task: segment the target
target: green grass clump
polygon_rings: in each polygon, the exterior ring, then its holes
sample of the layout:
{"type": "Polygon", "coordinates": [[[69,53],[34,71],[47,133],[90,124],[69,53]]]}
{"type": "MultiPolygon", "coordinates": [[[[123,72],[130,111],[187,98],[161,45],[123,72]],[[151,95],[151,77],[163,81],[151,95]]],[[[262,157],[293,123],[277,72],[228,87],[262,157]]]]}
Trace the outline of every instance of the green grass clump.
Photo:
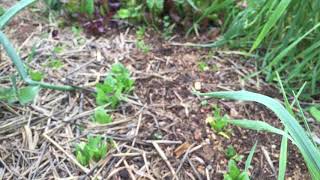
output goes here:
{"type": "Polygon", "coordinates": [[[309,1],[287,0],[248,0],[245,8],[234,17],[229,17],[233,21],[225,26],[223,35],[218,42],[211,44],[213,46],[217,46],[225,44],[232,48],[244,49],[252,53],[254,52],[260,55],[260,70],[266,75],[266,79],[270,82],[276,80],[276,71],[278,71],[283,78],[286,91],[297,90],[301,87],[304,82],[308,82],[309,85],[301,98],[308,99],[320,94],[319,84],[320,80],[320,60],[319,62],[320,53],[319,49],[320,45],[320,0],[309,1]]]}

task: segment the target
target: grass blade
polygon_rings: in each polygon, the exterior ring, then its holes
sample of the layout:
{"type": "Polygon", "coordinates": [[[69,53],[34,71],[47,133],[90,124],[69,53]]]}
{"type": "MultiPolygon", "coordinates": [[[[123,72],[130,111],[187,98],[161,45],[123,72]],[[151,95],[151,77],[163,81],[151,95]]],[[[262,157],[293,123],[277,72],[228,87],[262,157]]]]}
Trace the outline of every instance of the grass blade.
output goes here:
{"type": "Polygon", "coordinates": [[[212,97],[232,99],[236,100],[251,101],[260,103],[266,106],[274,112],[288,130],[288,131],[294,142],[296,144],[304,158],[310,173],[313,179],[316,179],[320,177],[320,153],[319,149],[315,146],[304,130],[292,115],[283,107],[281,103],[269,97],[259,94],[251,92],[245,91],[224,91],[222,92],[200,93],[195,93],[196,95],[212,97]]]}
{"type": "Polygon", "coordinates": [[[251,52],[257,48],[261,43],[263,40],[267,35],[272,28],[280,18],[283,14],[289,5],[291,1],[292,0],[282,0],[277,7],[270,17],[255,41],[250,51],[251,52]]]}
{"type": "MultiPolygon", "coordinates": [[[[287,136],[283,136],[282,138],[280,151],[279,164],[278,180],[283,180],[285,179],[285,175],[287,162],[287,150],[288,140],[287,136]]],[[[287,130],[284,131],[287,133],[287,130]]]]}
{"type": "Polygon", "coordinates": [[[245,167],[244,171],[247,172],[248,172],[252,159],[255,152],[256,147],[258,142],[256,141],[254,145],[250,151],[250,152],[245,163],[245,167]]]}
{"type": "Polygon", "coordinates": [[[37,0],[23,0],[21,1],[20,1],[15,5],[6,11],[5,14],[3,14],[0,18],[0,29],[2,29],[12,18],[14,16],[23,9],[29,5],[35,2],[37,0]]]}
{"type": "MultiPolygon", "coordinates": [[[[276,128],[267,123],[262,121],[253,120],[249,120],[243,119],[245,120],[228,120],[228,124],[229,123],[236,126],[248,129],[259,131],[264,131],[277,134],[280,135],[285,136],[286,134],[283,130],[276,128]]],[[[290,136],[289,139],[292,139],[290,136]]]]}

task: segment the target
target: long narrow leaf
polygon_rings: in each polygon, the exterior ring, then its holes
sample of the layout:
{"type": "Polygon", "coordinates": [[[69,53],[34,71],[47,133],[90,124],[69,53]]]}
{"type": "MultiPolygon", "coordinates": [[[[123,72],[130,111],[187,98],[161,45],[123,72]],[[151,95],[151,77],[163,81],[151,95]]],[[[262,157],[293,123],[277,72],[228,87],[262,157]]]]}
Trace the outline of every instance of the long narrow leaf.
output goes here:
{"type": "Polygon", "coordinates": [[[288,130],[289,133],[292,138],[302,154],[304,158],[310,173],[313,179],[319,179],[320,175],[320,152],[318,148],[313,144],[311,140],[307,135],[305,131],[291,114],[276,100],[266,96],[259,94],[251,92],[245,91],[230,91],[228,92],[222,92],[200,93],[194,93],[197,95],[213,97],[221,98],[225,98],[239,100],[248,101],[252,101],[260,103],[266,106],[274,112],[288,130]]]}
{"type": "Polygon", "coordinates": [[[247,172],[248,172],[252,159],[255,152],[256,148],[258,142],[256,141],[254,145],[250,151],[250,152],[245,163],[245,167],[244,171],[247,172]]]}
{"type": "MultiPolygon", "coordinates": [[[[276,128],[265,122],[256,120],[248,120],[245,119],[241,120],[228,120],[228,123],[236,126],[248,129],[259,131],[264,131],[276,134],[283,136],[287,135],[286,134],[283,130],[276,128]]],[[[289,136],[288,138],[292,140],[291,136],[290,138],[289,136]]]]}
{"type": "Polygon", "coordinates": [[[270,17],[267,22],[264,26],[262,30],[254,43],[250,51],[251,52],[256,49],[267,35],[272,28],[280,18],[283,14],[287,8],[291,1],[292,0],[282,0],[277,7],[270,17]]]}
{"type": "Polygon", "coordinates": [[[284,180],[285,178],[286,167],[287,161],[287,148],[288,140],[287,136],[283,136],[282,138],[280,151],[279,164],[278,180],[284,180]]]}
{"type": "Polygon", "coordinates": [[[20,11],[29,5],[35,2],[37,0],[23,0],[21,1],[20,1],[15,5],[6,11],[5,14],[3,14],[0,18],[0,30],[11,20],[13,16],[14,16],[20,11]]]}

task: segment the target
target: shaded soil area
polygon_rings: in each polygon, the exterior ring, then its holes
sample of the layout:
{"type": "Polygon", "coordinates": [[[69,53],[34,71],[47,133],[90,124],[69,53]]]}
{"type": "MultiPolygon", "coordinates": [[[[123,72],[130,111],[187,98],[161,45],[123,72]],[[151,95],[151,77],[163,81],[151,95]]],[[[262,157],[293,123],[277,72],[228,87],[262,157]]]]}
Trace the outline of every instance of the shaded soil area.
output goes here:
{"type": "MultiPolygon", "coordinates": [[[[12,40],[29,67],[45,72],[45,81],[57,84],[69,84],[84,87],[82,91],[65,92],[43,89],[33,104],[26,106],[15,105],[0,102],[0,179],[96,179],[223,179],[223,175],[226,171],[228,162],[225,152],[228,145],[233,145],[239,154],[245,156],[238,164],[243,169],[245,160],[255,142],[258,142],[250,173],[252,179],[276,179],[281,138],[275,135],[241,129],[236,127],[228,126],[229,138],[214,133],[206,122],[207,116],[212,114],[212,105],[216,105],[232,118],[259,119],[281,128],[279,120],[264,107],[251,103],[200,98],[192,94],[193,88],[203,92],[229,90],[250,90],[274,97],[282,98],[276,88],[269,85],[259,78],[245,78],[256,70],[255,62],[239,55],[233,51],[191,48],[183,46],[175,46],[163,40],[160,35],[150,32],[145,35],[145,43],[153,47],[150,52],[144,53],[135,46],[135,29],[113,30],[103,37],[95,38],[72,32],[71,27],[60,29],[54,24],[47,25],[47,22],[36,20],[41,15],[25,13],[13,21],[5,31],[12,40]],[[113,122],[106,125],[98,125],[91,121],[95,106],[94,85],[102,80],[113,62],[121,62],[129,69],[136,82],[134,93],[117,109],[112,111],[113,122]],[[91,134],[100,135],[114,140],[117,145],[108,152],[107,157],[96,163],[91,163],[89,167],[83,167],[78,164],[74,156],[74,146],[91,134]],[[46,65],[53,59],[60,60],[63,64],[61,68],[53,69],[46,65]],[[204,62],[209,66],[203,70],[199,66],[204,62]],[[28,61],[32,47],[36,51],[28,61]]],[[[302,158],[295,147],[289,144],[287,179],[310,179],[302,158]]],[[[16,72],[11,63],[2,50],[1,54],[0,71],[2,78],[16,72]]],[[[10,86],[10,81],[4,81],[1,86],[10,86]]],[[[181,38],[172,40],[188,41],[188,39],[181,38]]]]}

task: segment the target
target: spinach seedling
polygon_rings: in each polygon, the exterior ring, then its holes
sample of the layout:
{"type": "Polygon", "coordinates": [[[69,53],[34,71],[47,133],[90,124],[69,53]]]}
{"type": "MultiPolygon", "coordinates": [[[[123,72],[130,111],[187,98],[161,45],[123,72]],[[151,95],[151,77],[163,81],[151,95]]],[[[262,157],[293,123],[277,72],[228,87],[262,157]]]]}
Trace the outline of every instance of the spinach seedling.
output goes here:
{"type": "Polygon", "coordinates": [[[232,159],[230,161],[229,159],[228,166],[228,171],[225,175],[224,173],[224,180],[249,180],[249,177],[247,173],[245,172],[241,172],[241,171],[237,165],[236,161],[232,159]]]}
{"type": "Polygon", "coordinates": [[[209,116],[206,121],[210,124],[211,129],[217,133],[227,138],[229,138],[229,136],[224,132],[226,129],[227,124],[228,126],[228,119],[227,115],[222,116],[220,108],[216,107],[213,107],[213,116],[209,116]]]}
{"type": "Polygon", "coordinates": [[[147,44],[145,43],[144,39],[145,31],[146,31],[145,27],[142,26],[141,28],[140,26],[136,32],[136,36],[137,40],[136,43],[136,47],[144,53],[148,53],[151,49],[151,47],[147,44]]]}
{"type": "Polygon", "coordinates": [[[29,74],[31,79],[35,81],[41,81],[43,79],[44,75],[42,72],[34,70],[29,70],[29,74]]]}
{"type": "Polygon", "coordinates": [[[232,145],[228,145],[226,151],[225,150],[225,155],[228,160],[232,159],[238,162],[242,160],[243,158],[243,156],[238,154],[236,151],[236,150],[232,145]]]}
{"type": "Polygon", "coordinates": [[[101,106],[102,105],[109,105],[114,108],[119,104],[123,96],[123,94],[127,94],[131,92],[133,90],[134,86],[134,81],[130,76],[128,69],[126,69],[123,65],[119,63],[114,63],[116,64],[113,64],[110,71],[107,75],[103,83],[100,83],[96,85],[96,103],[101,106]]]}
{"type": "Polygon", "coordinates": [[[111,115],[108,114],[105,109],[101,106],[95,109],[95,111],[93,121],[101,124],[105,124],[110,123],[112,122],[112,118],[111,115]]]}
{"type": "Polygon", "coordinates": [[[78,161],[84,166],[90,165],[89,164],[91,160],[96,161],[96,162],[105,157],[108,150],[108,144],[103,140],[101,136],[97,136],[95,137],[89,136],[88,139],[88,143],[82,142],[76,145],[76,149],[75,154],[78,161]]]}

